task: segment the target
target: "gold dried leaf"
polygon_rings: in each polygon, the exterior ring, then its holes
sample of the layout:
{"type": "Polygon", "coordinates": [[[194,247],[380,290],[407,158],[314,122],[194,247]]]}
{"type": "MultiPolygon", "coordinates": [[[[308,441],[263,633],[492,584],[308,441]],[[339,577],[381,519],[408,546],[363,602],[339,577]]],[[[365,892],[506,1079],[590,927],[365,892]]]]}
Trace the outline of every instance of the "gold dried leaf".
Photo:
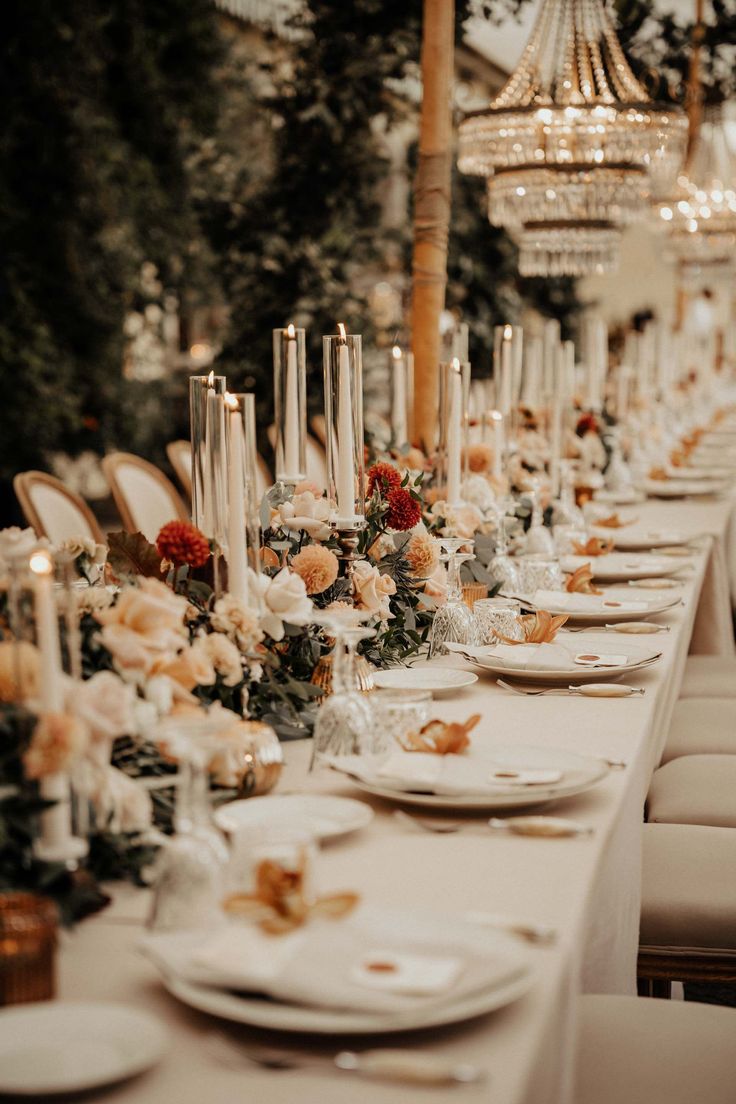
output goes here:
{"type": "Polygon", "coordinates": [[[228,896],[223,903],[224,912],[258,924],[266,934],[281,935],[300,927],[311,917],[339,918],[348,914],[359,901],[358,895],[353,893],[336,894],[321,898],[310,904],[304,896],[304,881],[306,857],[302,852],[297,869],[287,869],[272,860],[263,860],[256,869],[256,891],[252,894],[235,893],[228,896]]]}
{"type": "Polygon", "coordinates": [[[587,563],[582,565],[566,578],[565,588],[568,593],[580,593],[598,595],[603,592],[594,586],[592,581],[593,576],[590,564],[587,563]]]}
{"type": "Polygon", "coordinates": [[[511,638],[498,634],[500,640],[507,644],[516,645],[533,643],[537,644],[553,642],[559,629],[568,621],[568,615],[553,615],[547,611],[539,610],[533,614],[525,615],[517,619],[525,638],[521,640],[511,638]]]}
{"type": "Polygon", "coordinates": [[[649,479],[657,481],[664,481],[668,478],[665,470],[661,467],[653,467],[649,472],[649,479]]]}
{"type": "Polygon", "coordinates": [[[402,745],[403,749],[408,752],[421,752],[441,755],[454,754],[462,754],[470,745],[469,733],[477,724],[481,718],[480,714],[474,714],[463,724],[456,722],[445,722],[438,720],[429,721],[418,733],[409,733],[402,745]]]}
{"type": "Polygon", "coordinates": [[[634,518],[627,521],[621,520],[617,512],[600,519],[595,522],[596,527],[601,527],[613,529],[617,529],[634,524],[639,518],[634,518]]]}
{"type": "Polygon", "coordinates": [[[608,554],[614,549],[614,542],[611,540],[605,540],[598,537],[592,537],[584,544],[572,541],[573,551],[575,555],[596,557],[608,554]]]}

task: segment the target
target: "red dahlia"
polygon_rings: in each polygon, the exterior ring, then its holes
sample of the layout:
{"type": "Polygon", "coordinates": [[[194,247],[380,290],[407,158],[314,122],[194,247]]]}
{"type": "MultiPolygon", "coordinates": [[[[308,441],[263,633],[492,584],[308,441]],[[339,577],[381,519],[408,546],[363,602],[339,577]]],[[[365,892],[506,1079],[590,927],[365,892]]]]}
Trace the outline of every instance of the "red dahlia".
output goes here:
{"type": "Polygon", "coordinates": [[[421,508],[418,502],[406,489],[400,487],[390,491],[387,496],[388,504],[388,510],[386,516],[386,524],[391,528],[397,530],[408,530],[418,524],[421,519],[421,508]]]}
{"type": "Polygon", "coordinates": [[[379,490],[382,495],[386,495],[391,491],[400,487],[402,479],[400,472],[391,464],[384,462],[377,462],[371,466],[368,472],[368,498],[372,495],[375,489],[379,490]]]}
{"type": "Polygon", "coordinates": [[[202,532],[190,522],[175,520],[163,526],[158,535],[156,542],[156,548],[162,558],[177,564],[187,564],[194,568],[203,566],[207,561],[210,555],[210,547],[209,542],[202,532]]]}

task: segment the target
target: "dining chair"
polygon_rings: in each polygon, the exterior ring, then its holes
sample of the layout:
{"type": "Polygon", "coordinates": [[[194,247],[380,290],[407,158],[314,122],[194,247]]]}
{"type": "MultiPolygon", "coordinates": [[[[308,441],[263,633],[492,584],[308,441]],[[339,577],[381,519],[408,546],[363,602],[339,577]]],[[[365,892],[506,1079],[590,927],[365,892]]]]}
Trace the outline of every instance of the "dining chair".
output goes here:
{"type": "Polygon", "coordinates": [[[736,828],[736,756],[728,752],[724,754],[714,753],[685,755],[675,758],[655,771],[652,777],[646,803],[648,823],[690,824],[718,827],[736,828]]]}
{"type": "Polygon", "coordinates": [[[680,693],[680,698],[732,697],[736,697],[736,656],[691,655],[687,657],[680,693]]]}
{"type": "Polygon", "coordinates": [[[192,473],[191,444],[189,440],[180,439],[166,444],[166,452],[169,461],[181,486],[190,500],[192,492],[192,473]]]}
{"type": "Polygon", "coordinates": [[[691,1002],[644,999],[619,995],[585,995],[578,998],[578,1033],[573,1104],[731,1104],[736,1095],[736,1009],[691,1002]]]}
{"type": "Polygon", "coordinates": [[[683,756],[736,754],[736,697],[716,697],[712,698],[682,698],[675,703],[661,762],[661,766],[683,756]]]}
{"type": "Polygon", "coordinates": [[[736,880],[731,876],[736,864],[736,832],[731,828],[689,824],[645,823],[643,829],[642,897],[637,971],[640,994],[655,997],[670,997],[672,981],[736,983],[736,880]]]}
{"type": "Polygon", "coordinates": [[[110,485],[113,497],[125,529],[130,532],[140,532],[153,544],[161,529],[167,522],[177,519],[189,520],[189,511],[174,485],[156,466],[137,456],[122,452],[107,454],[102,461],[102,467],[110,485]]]}
{"type": "Polygon", "coordinates": [[[90,538],[101,544],[105,544],[105,537],[92,511],[83,499],[55,477],[47,473],[31,470],[15,475],[13,483],[15,492],[25,517],[39,537],[46,537],[55,546],[66,540],[79,537],[90,538]]]}
{"type": "MultiPolygon", "coordinates": [[[[181,439],[170,443],[166,446],[167,456],[181,484],[191,500],[192,477],[191,472],[191,443],[187,440],[181,439]]],[[[258,452],[256,458],[256,489],[259,500],[272,485],[273,481],[269,467],[258,452]]]]}

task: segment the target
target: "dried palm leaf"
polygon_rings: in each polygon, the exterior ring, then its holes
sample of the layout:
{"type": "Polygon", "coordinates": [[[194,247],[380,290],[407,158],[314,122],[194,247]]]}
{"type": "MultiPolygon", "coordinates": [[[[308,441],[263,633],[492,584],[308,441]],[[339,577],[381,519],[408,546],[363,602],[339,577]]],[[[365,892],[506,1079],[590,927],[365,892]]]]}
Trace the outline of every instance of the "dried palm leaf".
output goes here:
{"type": "Polygon", "coordinates": [[[596,557],[608,554],[614,549],[614,542],[611,540],[605,540],[598,537],[590,537],[585,544],[573,541],[572,544],[574,554],[582,556],[587,556],[596,557]]]}
{"type": "Polygon", "coordinates": [[[440,755],[455,754],[462,754],[470,745],[469,733],[477,724],[481,718],[480,714],[474,714],[463,724],[455,722],[449,723],[437,720],[430,721],[417,732],[408,734],[402,745],[405,751],[431,753],[440,755]]]}
{"type": "Polygon", "coordinates": [[[568,593],[580,593],[598,595],[603,592],[594,586],[592,581],[593,575],[590,563],[582,565],[566,578],[565,584],[565,588],[568,593]]]}

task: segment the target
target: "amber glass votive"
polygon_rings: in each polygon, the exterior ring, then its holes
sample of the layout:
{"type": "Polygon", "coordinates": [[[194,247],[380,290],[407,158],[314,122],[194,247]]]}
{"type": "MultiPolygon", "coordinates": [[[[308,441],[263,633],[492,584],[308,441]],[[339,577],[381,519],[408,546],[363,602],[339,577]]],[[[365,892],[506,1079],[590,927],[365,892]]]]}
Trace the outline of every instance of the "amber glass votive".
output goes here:
{"type": "Polygon", "coordinates": [[[58,923],[58,909],[51,900],[31,893],[19,892],[0,892],[0,1006],[54,998],[56,984],[55,963],[58,923]]]}

